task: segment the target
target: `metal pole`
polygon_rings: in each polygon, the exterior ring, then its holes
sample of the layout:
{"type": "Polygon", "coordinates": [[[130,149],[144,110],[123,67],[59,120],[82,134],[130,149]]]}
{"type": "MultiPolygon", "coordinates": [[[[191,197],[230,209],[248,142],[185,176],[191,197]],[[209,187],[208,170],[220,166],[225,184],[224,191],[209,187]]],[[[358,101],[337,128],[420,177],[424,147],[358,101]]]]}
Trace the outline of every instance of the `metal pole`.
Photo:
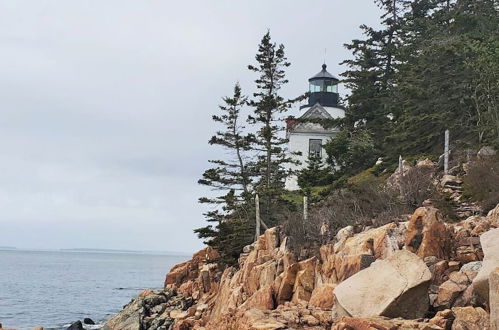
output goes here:
{"type": "Polygon", "coordinates": [[[446,175],[448,174],[449,152],[449,131],[448,128],[445,132],[445,136],[444,153],[444,175],[446,175]]]}
{"type": "Polygon", "coordinates": [[[255,196],[255,206],[256,222],[255,237],[255,241],[257,241],[259,236],[260,236],[260,222],[261,224],[260,217],[260,211],[259,200],[259,196],[257,193],[255,196]]]}

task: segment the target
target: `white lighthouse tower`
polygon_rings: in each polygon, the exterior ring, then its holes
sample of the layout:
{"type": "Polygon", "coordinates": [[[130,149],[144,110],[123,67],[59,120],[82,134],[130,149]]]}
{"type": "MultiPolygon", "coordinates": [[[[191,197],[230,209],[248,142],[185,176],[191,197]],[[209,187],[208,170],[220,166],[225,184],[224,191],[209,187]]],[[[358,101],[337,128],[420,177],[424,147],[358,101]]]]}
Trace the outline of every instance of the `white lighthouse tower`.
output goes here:
{"type": "MultiPolygon", "coordinates": [[[[307,104],[300,107],[298,117],[288,117],[286,134],[288,141],[288,150],[291,154],[292,159],[300,161],[297,165],[293,164],[290,168],[293,172],[297,171],[307,166],[307,160],[311,157],[319,157],[325,160],[326,156],[323,147],[326,141],[332,137],[338,132],[338,127],[327,128],[318,123],[317,119],[334,119],[344,117],[345,113],[344,109],[339,103],[338,84],[339,80],[328,72],[324,63],[320,72],[309,79],[309,91],[310,93],[307,104]]],[[[291,175],[286,179],[285,188],[288,190],[296,190],[300,189],[296,175],[291,175]]]]}

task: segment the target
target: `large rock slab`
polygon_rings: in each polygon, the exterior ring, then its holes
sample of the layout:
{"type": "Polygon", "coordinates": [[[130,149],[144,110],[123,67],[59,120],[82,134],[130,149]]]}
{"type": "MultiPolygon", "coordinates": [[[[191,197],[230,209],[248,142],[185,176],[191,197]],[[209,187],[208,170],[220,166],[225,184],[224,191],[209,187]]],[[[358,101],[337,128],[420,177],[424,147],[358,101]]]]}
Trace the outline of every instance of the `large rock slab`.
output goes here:
{"type": "Polygon", "coordinates": [[[391,223],[381,227],[369,229],[357,234],[353,234],[351,227],[347,227],[340,231],[337,236],[337,243],[333,245],[325,245],[321,247],[320,254],[322,263],[321,272],[325,283],[339,283],[361,270],[366,268],[377,259],[384,259],[392,255],[402,247],[405,239],[406,227],[405,223],[396,224],[391,223]]]}
{"type": "Polygon", "coordinates": [[[499,203],[496,207],[488,212],[487,217],[493,226],[499,227],[499,203]]]}
{"type": "Polygon", "coordinates": [[[382,330],[443,330],[443,328],[435,324],[420,322],[413,320],[406,320],[399,318],[393,319],[389,319],[382,317],[360,318],[352,318],[344,317],[330,329],[333,330],[382,330]]]}
{"type": "Polygon", "coordinates": [[[419,207],[414,213],[409,220],[405,244],[406,248],[410,251],[413,252],[422,258],[430,256],[434,256],[440,259],[448,259],[450,250],[450,234],[437,209],[432,207],[419,207]]]}
{"type": "Polygon", "coordinates": [[[489,295],[490,303],[490,325],[492,330],[499,330],[499,268],[495,268],[491,273],[489,277],[489,285],[490,291],[489,295]]]}
{"type": "Polygon", "coordinates": [[[484,258],[481,269],[473,281],[474,290],[477,294],[484,302],[488,302],[489,298],[489,276],[492,271],[497,267],[499,267],[499,228],[496,228],[484,233],[480,237],[480,241],[484,254],[484,258]]]}
{"type": "Polygon", "coordinates": [[[401,250],[384,260],[378,260],[369,267],[352,276],[337,286],[334,291],[336,301],[333,310],[336,317],[343,316],[363,317],[378,316],[413,318],[422,318],[429,308],[428,288],[431,278],[430,270],[418,256],[408,250],[401,250]]]}

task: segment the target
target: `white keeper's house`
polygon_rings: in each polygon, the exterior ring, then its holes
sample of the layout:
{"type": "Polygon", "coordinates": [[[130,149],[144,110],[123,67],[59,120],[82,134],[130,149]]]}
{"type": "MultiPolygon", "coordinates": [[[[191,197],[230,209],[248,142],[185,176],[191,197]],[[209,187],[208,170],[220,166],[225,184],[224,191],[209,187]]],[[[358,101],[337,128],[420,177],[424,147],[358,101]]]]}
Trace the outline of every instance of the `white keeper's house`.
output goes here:
{"type": "MultiPolygon", "coordinates": [[[[307,161],[310,156],[318,156],[325,160],[326,156],[323,146],[327,141],[338,132],[338,128],[333,127],[329,128],[324,127],[314,119],[321,119],[342,118],[345,114],[344,108],[339,104],[338,79],[326,70],[327,66],[324,63],[320,72],[309,79],[309,95],[307,104],[300,106],[296,117],[290,116],[286,121],[286,136],[288,140],[288,150],[291,154],[293,159],[297,160],[301,163],[297,165],[290,165],[291,171],[297,171],[307,166],[307,161]],[[295,155],[298,151],[301,155],[295,155]],[[313,120],[307,122],[307,119],[313,120]]],[[[299,188],[296,175],[291,175],[286,179],[285,188],[288,190],[296,190],[301,189],[299,188]]]]}

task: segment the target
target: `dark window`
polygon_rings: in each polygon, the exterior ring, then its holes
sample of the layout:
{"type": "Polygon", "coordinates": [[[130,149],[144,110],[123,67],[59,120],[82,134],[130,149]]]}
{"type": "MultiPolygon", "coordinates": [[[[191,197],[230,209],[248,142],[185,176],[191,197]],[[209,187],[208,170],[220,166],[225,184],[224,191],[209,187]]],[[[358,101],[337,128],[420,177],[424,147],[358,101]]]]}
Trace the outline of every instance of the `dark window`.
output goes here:
{"type": "Polygon", "coordinates": [[[316,157],[320,158],[322,154],[322,140],[320,139],[309,139],[309,157],[311,158],[316,157]]]}

